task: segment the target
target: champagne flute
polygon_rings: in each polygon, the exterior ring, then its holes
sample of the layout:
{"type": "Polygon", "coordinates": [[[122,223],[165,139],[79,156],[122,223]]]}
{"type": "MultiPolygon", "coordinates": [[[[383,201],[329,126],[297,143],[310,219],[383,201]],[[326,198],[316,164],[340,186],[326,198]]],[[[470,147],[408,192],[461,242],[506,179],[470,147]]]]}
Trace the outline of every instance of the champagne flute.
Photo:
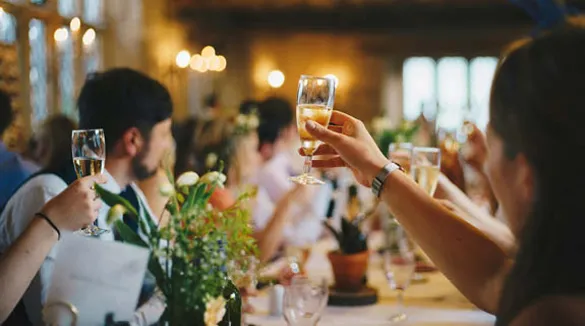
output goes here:
{"type": "MultiPolygon", "coordinates": [[[[105,137],[103,129],[89,129],[85,130],[74,130],[72,133],[72,155],[74,168],[78,178],[103,173],[105,164],[105,137]]],[[[95,225],[91,224],[77,232],[86,236],[98,236],[110,230],[100,228],[95,225]]]]}
{"type": "Polygon", "coordinates": [[[315,326],[319,322],[322,313],[328,302],[328,288],[327,283],[323,280],[319,283],[314,283],[306,277],[302,276],[296,276],[291,280],[291,284],[286,288],[284,297],[283,308],[284,318],[289,326],[315,326]]]}
{"type": "Polygon", "coordinates": [[[413,150],[411,164],[411,175],[417,184],[426,192],[432,197],[436,189],[440,173],[441,155],[439,148],[431,147],[415,147],[413,150]]]}
{"type": "Polygon", "coordinates": [[[317,77],[302,75],[299,81],[296,112],[297,126],[301,142],[301,146],[306,156],[303,168],[303,173],[297,176],[291,177],[290,180],[296,183],[304,185],[324,185],[323,181],[311,175],[312,157],[320,142],[315,138],[306,130],[305,125],[309,119],[325,127],[328,126],[333,108],[335,93],[335,79],[326,77],[317,77]]]}
{"type": "Polygon", "coordinates": [[[404,292],[409,285],[415,272],[416,263],[415,252],[415,244],[408,236],[400,224],[396,220],[392,220],[390,236],[392,245],[383,251],[383,257],[384,271],[387,279],[392,290],[397,291],[397,312],[390,317],[390,322],[394,323],[401,322],[407,319],[407,315],[404,311],[404,292]]]}

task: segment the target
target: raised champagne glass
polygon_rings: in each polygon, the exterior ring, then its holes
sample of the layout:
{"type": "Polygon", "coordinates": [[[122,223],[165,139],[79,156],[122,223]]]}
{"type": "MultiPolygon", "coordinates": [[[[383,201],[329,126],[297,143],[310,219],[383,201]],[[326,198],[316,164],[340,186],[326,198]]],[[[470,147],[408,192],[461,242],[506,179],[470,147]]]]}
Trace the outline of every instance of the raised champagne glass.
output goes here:
{"type": "Polygon", "coordinates": [[[297,126],[301,141],[301,146],[306,156],[303,168],[303,173],[297,176],[291,177],[290,180],[296,183],[304,185],[323,185],[323,181],[311,175],[312,157],[320,142],[309,133],[305,127],[307,121],[311,120],[325,127],[329,124],[334,103],[336,81],[333,78],[302,75],[299,81],[296,112],[297,126]]]}
{"type": "Polygon", "coordinates": [[[415,147],[412,152],[411,170],[411,174],[416,183],[426,192],[431,196],[433,196],[436,189],[440,173],[441,153],[439,148],[431,147],[415,147]]]}
{"type": "MultiPolygon", "coordinates": [[[[72,155],[74,168],[78,179],[90,175],[100,174],[104,172],[106,150],[105,147],[105,137],[103,129],[89,129],[85,130],[74,130],[72,133],[72,155]]],[[[76,232],[82,235],[89,236],[98,236],[109,231],[98,227],[95,225],[91,224],[76,232]]]]}

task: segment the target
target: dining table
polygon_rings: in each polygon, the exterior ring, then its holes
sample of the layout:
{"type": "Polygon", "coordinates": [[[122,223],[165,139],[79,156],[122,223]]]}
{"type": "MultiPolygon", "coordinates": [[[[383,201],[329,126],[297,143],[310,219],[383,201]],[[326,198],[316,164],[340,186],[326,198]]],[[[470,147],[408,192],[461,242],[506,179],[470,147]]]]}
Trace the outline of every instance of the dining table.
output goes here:
{"type": "MultiPolygon", "coordinates": [[[[403,325],[426,326],[484,326],[493,325],[495,321],[494,316],[479,309],[467,300],[445,276],[438,271],[422,273],[420,278],[416,282],[412,282],[404,293],[404,312],[409,316],[406,320],[397,324],[390,321],[390,317],[396,310],[396,292],[391,289],[384,272],[382,256],[378,254],[376,249],[383,244],[383,234],[379,232],[369,236],[368,243],[370,254],[367,274],[368,286],[377,290],[378,294],[378,302],[372,305],[352,307],[327,306],[324,310],[318,325],[403,325]]],[[[326,279],[332,286],[333,282],[333,274],[327,255],[329,251],[337,249],[334,238],[324,238],[311,247],[311,252],[304,269],[308,277],[312,279],[326,279]]],[[[288,325],[282,315],[271,315],[269,311],[269,303],[271,299],[266,289],[255,296],[248,299],[255,312],[245,315],[246,325],[265,326],[288,325]]],[[[286,259],[282,259],[267,266],[263,271],[263,275],[275,275],[279,269],[287,263],[286,259]]]]}

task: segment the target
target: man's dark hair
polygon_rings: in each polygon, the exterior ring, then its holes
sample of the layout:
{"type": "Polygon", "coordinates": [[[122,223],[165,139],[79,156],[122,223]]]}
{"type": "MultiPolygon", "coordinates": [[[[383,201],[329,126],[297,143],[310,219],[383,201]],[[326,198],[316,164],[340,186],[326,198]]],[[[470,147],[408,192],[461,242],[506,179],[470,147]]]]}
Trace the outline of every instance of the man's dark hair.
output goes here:
{"type": "Polygon", "coordinates": [[[258,110],[259,103],[257,101],[253,100],[246,100],[242,102],[241,103],[239,109],[239,113],[242,114],[248,115],[258,110]]]}
{"type": "Polygon", "coordinates": [[[10,125],[13,121],[14,115],[12,108],[10,96],[5,92],[0,90],[0,137],[4,132],[10,125]]]}
{"type": "Polygon", "coordinates": [[[216,94],[214,93],[207,95],[204,100],[204,104],[206,108],[215,107],[217,106],[218,102],[218,98],[216,94]]]}
{"type": "Polygon", "coordinates": [[[128,129],[134,127],[138,128],[144,137],[148,139],[152,128],[157,124],[171,117],[173,108],[171,97],[167,89],[159,82],[137,71],[127,68],[117,68],[90,75],[81,90],[78,101],[79,114],[80,120],[79,125],[80,129],[89,129],[102,128],[105,133],[107,151],[113,150],[114,146],[128,129]]]}
{"type": "Polygon", "coordinates": [[[283,130],[294,122],[293,109],[290,103],[284,99],[276,97],[270,97],[260,103],[258,112],[260,123],[258,128],[259,144],[261,145],[266,143],[273,144],[278,138],[283,130]]]}

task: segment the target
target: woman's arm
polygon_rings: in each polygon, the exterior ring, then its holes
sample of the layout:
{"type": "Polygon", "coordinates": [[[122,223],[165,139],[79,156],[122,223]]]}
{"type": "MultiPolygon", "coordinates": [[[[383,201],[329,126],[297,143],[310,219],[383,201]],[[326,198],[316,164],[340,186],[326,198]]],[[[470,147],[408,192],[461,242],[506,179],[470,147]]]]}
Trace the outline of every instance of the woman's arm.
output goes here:
{"type": "MultiPolygon", "coordinates": [[[[512,250],[508,242],[498,242],[485,235],[498,233],[488,224],[474,225],[452,213],[422,190],[412,179],[398,171],[389,174],[380,197],[389,207],[393,214],[414,238],[428,256],[467,298],[480,307],[488,311],[496,311],[504,278],[510,266],[507,253],[512,250]]],[[[324,168],[346,166],[351,168],[358,181],[369,187],[373,179],[388,162],[360,120],[334,110],[331,119],[331,123],[336,131],[341,129],[341,133],[328,130],[310,121],[306,125],[308,131],[314,136],[328,145],[320,147],[316,154],[332,154],[338,156],[325,160],[313,160],[313,166],[324,168]]]]}
{"type": "Polygon", "coordinates": [[[102,175],[83,178],[78,180],[58,195],[45,204],[41,211],[54,225],[42,218],[34,218],[25,230],[0,258],[0,293],[2,293],[2,300],[0,300],[0,324],[6,320],[26,290],[53,246],[58,240],[60,230],[67,230],[71,231],[79,229],[93,222],[97,216],[101,203],[92,187],[96,182],[105,184],[106,178],[102,175]]]}

